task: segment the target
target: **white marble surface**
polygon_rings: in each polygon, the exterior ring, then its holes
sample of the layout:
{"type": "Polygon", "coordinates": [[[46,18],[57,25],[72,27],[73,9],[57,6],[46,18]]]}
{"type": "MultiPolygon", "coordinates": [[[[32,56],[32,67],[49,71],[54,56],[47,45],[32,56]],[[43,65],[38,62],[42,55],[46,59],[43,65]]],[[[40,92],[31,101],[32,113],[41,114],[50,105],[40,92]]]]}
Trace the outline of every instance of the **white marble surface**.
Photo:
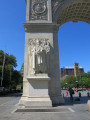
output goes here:
{"type": "MultiPolygon", "coordinates": [[[[23,95],[21,99],[21,103],[28,106],[29,105],[30,107],[30,105],[34,106],[34,102],[37,107],[37,105],[52,106],[52,102],[54,104],[63,104],[64,102],[64,101],[61,95],[60,82],[59,67],[59,63],[58,44],[58,30],[59,26],[56,24],[52,23],[52,21],[51,0],[47,0],[48,2],[48,7],[47,5],[48,13],[48,21],[45,22],[45,23],[40,20],[38,22],[34,20],[34,22],[33,23],[29,21],[30,15],[30,10],[29,12],[30,7],[29,0],[27,0],[27,12],[26,23],[24,24],[25,32],[25,52],[24,65],[24,69],[23,88],[23,95]],[[42,49],[42,45],[41,43],[46,42],[44,41],[48,40],[48,46],[50,47],[50,51],[49,52],[50,56],[47,57],[48,58],[46,62],[46,56],[45,59],[43,56],[43,61],[37,63],[37,56],[35,56],[36,52],[36,47],[35,49],[35,53],[34,56],[31,49],[32,47],[33,46],[29,44],[30,40],[32,41],[32,40],[36,41],[37,40],[42,42],[38,43],[40,44],[42,49]],[[40,65],[41,68],[38,71],[38,68],[35,72],[35,69],[36,65],[40,65]],[[44,65],[43,69],[42,70],[41,64],[42,66],[44,65]],[[43,70],[45,67],[48,69],[44,70],[43,70]],[[38,105],[38,100],[40,101],[38,105]],[[47,68],[46,65],[47,64],[48,67],[47,68]],[[32,104],[31,102],[32,100],[32,104]],[[35,102],[36,100],[36,104],[35,102]],[[44,60],[44,63],[43,62],[44,60]],[[46,74],[48,75],[45,75],[46,74]],[[48,97],[45,97],[46,96],[48,97]],[[45,102],[46,101],[48,102],[45,102]]],[[[38,57],[40,58],[44,51],[45,53],[46,49],[43,49],[45,50],[41,52],[38,57]]]]}
{"type": "Polygon", "coordinates": [[[88,103],[88,110],[90,113],[90,101],[89,99],[87,105],[88,103]]]}

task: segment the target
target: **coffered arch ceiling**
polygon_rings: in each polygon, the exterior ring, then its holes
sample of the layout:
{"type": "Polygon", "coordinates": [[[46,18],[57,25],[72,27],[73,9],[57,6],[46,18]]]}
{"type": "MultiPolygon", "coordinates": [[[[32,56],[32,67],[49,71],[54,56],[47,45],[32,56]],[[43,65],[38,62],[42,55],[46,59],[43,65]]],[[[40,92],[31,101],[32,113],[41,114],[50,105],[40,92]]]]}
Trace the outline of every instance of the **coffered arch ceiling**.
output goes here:
{"type": "Polygon", "coordinates": [[[90,23],[90,0],[57,0],[60,2],[57,2],[57,4],[55,8],[53,8],[53,21],[61,25],[69,21],[77,22],[78,21],[83,21],[89,23],[90,23]]]}

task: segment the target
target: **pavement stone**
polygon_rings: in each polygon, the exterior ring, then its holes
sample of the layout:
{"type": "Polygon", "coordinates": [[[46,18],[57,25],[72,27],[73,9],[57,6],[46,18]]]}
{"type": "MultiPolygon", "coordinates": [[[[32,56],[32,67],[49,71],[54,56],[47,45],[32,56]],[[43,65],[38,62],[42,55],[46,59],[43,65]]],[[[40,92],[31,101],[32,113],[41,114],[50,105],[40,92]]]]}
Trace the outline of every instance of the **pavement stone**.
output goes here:
{"type": "MultiPolygon", "coordinates": [[[[87,102],[90,98],[90,97],[87,97],[87,91],[83,91],[85,92],[82,92],[82,96],[84,97],[79,98],[82,100],[77,102],[77,101],[74,100],[79,96],[75,92],[74,99],[73,103],[70,102],[70,100],[69,95],[67,99],[66,96],[64,97],[66,102],[66,104],[62,106],[54,107],[54,109],[60,109],[60,112],[41,112],[43,113],[39,112],[38,113],[36,112],[14,112],[17,108],[17,103],[18,103],[20,98],[19,96],[17,97],[18,96],[14,97],[16,96],[10,98],[6,97],[7,98],[3,97],[2,100],[0,97],[0,103],[3,103],[3,105],[0,105],[0,120],[90,120],[90,112],[88,112],[88,109],[87,102]],[[61,112],[61,108],[62,110],[67,109],[71,109],[71,111],[67,111],[67,110],[63,112],[61,112]],[[67,100],[68,98],[68,102],[67,100]],[[5,103],[7,104],[4,104],[5,103]]],[[[64,92],[65,94],[65,91],[61,91],[64,92]]]]}

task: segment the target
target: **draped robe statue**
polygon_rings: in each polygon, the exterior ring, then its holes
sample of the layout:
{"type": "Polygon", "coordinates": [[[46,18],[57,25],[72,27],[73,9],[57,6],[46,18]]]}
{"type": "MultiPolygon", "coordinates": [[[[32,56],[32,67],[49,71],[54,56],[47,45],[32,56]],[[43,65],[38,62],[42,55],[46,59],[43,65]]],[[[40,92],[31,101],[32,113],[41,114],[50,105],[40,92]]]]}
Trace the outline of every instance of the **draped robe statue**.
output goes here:
{"type": "Polygon", "coordinates": [[[47,71],[48,68],[49,55],[48,57],[48,55],[50,51],[50,46],[48,42],[49,41],[46,41],[36,40],[36,45],[35,43],[33,47],[32,45],[32,52],[33,62],[33,66],[34,74],[35,74],[47,73],[48,69],[47,71]]]}

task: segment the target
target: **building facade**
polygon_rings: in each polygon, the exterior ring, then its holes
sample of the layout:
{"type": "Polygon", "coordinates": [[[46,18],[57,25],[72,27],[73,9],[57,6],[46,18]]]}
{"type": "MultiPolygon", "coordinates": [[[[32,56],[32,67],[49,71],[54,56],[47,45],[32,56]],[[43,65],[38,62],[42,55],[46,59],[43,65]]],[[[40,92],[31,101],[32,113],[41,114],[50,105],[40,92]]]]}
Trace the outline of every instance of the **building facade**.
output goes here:
{"type": "Polygon", "coordinates": [[[63,79],[67,76],[72,76],[70,75],[76,76],[80,74],[80,73],[84,73],[84,68],[79,66],[78,63],[75,63],[73,67],[64,67],[60,69],[60,78],[63,79]]]}
{"type": "Polygon", "coordinates": [[[90,73],[90,71],[87,71],[87,74],[90,73]]]}

